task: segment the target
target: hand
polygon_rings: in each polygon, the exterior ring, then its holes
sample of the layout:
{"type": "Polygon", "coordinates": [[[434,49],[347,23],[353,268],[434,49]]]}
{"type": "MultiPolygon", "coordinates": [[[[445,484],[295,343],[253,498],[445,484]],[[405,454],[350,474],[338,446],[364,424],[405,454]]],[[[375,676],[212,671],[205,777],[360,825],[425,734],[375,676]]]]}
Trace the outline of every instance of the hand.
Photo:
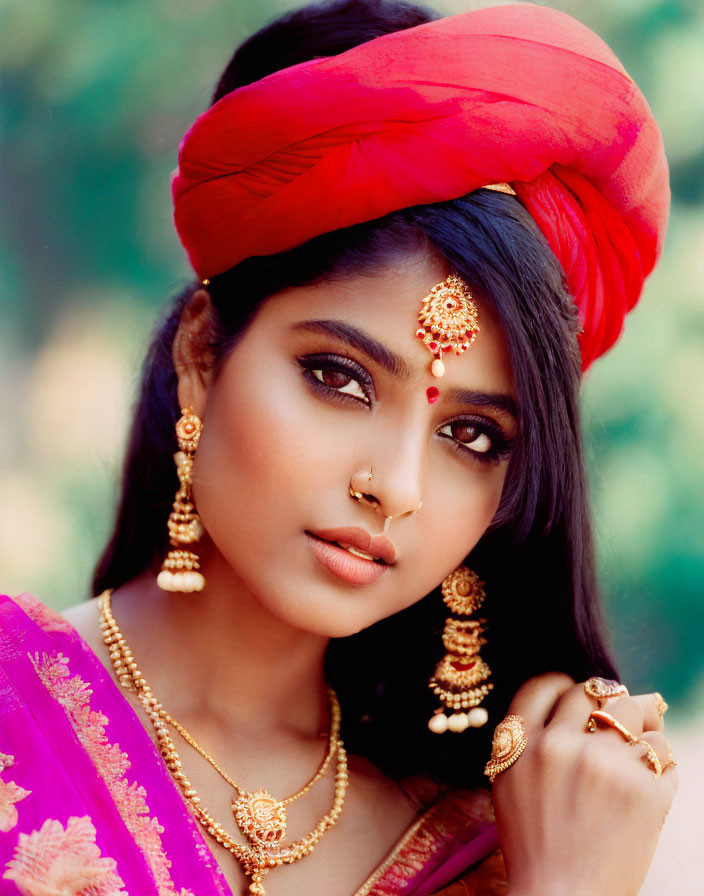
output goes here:
{"type": "MultiPolygon", "coordinates": [[[[585,723],[598,702],[583,691],[585,686],[560,673],[549,673],[529,680],[519,689],[508,711],[524,718],[528,745],[516,762],[494,780],[494,801],[499,839],[508,870],[509,896],[637,896],[653,857],[660,833],[677,788],[677,772],[671,764],[657,780],[645,757],[644,745],[630,746],[618,731],[600,725],[595,733],[588,733],[585,723]]],[[[664,769],[671,757],[655,695],[609,698],[602,707],[635,735],[653,745],[664,769]]]]}

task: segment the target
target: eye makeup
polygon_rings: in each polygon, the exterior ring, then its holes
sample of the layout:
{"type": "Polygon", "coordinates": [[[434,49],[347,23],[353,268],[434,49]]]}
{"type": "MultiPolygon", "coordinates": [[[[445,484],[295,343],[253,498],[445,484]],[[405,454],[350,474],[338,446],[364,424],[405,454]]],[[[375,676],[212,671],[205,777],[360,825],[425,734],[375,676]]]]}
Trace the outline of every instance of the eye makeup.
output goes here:
{"type": "Polygon", "coordinates": [[[359,364],[347,357],[329,353],[305,355],[297,360],[303,370],[306,381],[315,389],[335,400],[346,402],[354,401],[370,407],[374,396],[374,385],[371,375],[359,364]],[[349,387],[353,384],[357,384],[358,390],[356,394],[349,387]],[[346,376],[348,383],[343,382],[346,376]]]}
{"type": "Polygon", "coordinates": [[[491,420],[483,416],[473,415],[463,415],[446,422],[438,429],[438,434],[441,438],[448,439],[452,445],[460,454],[478,462],[488,464],[497,464],[506,459],[510,456],[514,443],[514,439],[506,434],[501,427],[491,420]]]}
{"type": "MultiPolygon", "coordinates": [[[[314,390],[330,400],[349,405],[354,402],[370,408],[375,397],[373,380],[368,371],[348,357],[332,353],[306,355],[297,359],[297,363],[303,369],[305,379],[314,390]]],[[[514,440],[494,421],[482,415],[461,415],[443,423],[436,431],[439,436],[448,441],[463,459],[486,464],[498,464],[510,455],[514,440]]],[[[434,394],[432,404],[438,399],[434,394]]]]}

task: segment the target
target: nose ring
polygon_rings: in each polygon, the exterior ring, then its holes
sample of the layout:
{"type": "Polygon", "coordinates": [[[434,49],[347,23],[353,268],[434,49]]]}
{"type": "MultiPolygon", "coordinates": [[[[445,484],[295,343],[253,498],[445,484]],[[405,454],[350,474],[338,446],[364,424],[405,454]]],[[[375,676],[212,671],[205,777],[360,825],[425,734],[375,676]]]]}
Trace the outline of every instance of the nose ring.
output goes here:
{"type": "MultiPolygon", "coordinates": [[[[355,500],[372,508],[379,513],[381,505],[379,500],[373,495],[369,493],[361,491],[354,486],[353,481],[357,473],[351,479],[349,485],[349,494],[355,500]]],[[[395,516],[400,516],[405,514],[400,514],[396,515],[384,515],[384,534],[388,529],[390,523],[395,516]]],[[[410,515],[414,515],[419,512],[423,505],[422,499],[414,510],[410,511],[410,515]]],[[[367,481],[371,482],[373,475],[373,463],[367,475],[367,481]]]]}
{"type": "MultiPolygon", "coordinates": [[[[378,510],[380,503],[374,496],[366,492],[362,492],[353,485],[353,481],[358,474],[354,474],[350,481],[349,488],[349,493],[352,498],[357,501],[371,507],[375,510],[378,510]]],[[[371,482],[373,475],[373,464],[372,464],[368,473],[366,473],[367,481],[371,482]]]]}

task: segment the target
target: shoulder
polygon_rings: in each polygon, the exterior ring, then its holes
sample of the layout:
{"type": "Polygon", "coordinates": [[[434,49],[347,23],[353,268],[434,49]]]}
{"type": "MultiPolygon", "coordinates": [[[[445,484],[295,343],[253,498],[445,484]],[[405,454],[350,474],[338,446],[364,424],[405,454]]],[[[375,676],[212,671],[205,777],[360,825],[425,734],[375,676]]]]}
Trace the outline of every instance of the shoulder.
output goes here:
{"type": "Polygon", "coordinates": [[[101,637],[99,624],[100,620],[98,598],[95,597],[77,604],[63,611],[61,616],[90,648],[97,656],[101,656],[104,650],[101,637]]]}

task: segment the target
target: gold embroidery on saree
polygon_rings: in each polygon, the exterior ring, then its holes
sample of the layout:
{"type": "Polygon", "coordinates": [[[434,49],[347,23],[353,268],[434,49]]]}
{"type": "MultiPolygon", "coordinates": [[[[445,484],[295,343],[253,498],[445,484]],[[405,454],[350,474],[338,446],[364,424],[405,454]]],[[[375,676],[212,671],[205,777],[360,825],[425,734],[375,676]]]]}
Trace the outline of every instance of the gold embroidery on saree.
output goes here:
{"type": "MultiPolygon", "coordinates": [[[[27,797],[32,792],[19,786],[15,782],[6,781],[0,776],[0,832],[8,832],[14,828],[18,821],[18,811],[15,804],[27,797]]],[[[12,755],[0,753],[0,775],[15,763],[12,755]]]]}
{"type": "MultiPolygon", "coordinates": [[[[61,653],[51,654],[41,653],[30,657],[40,679],[53,698],[62,706],[77,737],[104,782],[125,825],[145,858],[157,885],[159,896],[175,896],[174,885],[169,872],[171,864],[165,853],[161,839],[164,829],[155,816],[151,818],[144,788],[135,782],[127,782],[126,773],[130,766],[129,758],[116,743],[109,742],[105,729],[109,719],[103,714],[90,708],[91,688],[79,675],[70,676],[67,658],[61,653]]],[[[177,896],[193,896],[192,892],[184,889],[177,896]]]]}
{"type": "Polygon", "coordinates": [[[421,873],[433,856],[450,841],[456,839],[460,842],[464,839],[461,835],[473,827],[480,831],[494,821],[490,794],[482,790],[469,792],[450,792],[442,798],[419,819],[414,824],[398,842],[384,862],[373,873],[353,896],[399,896],[406,890],[408,883],[421,873]]]}
{"type": "Polygon", "coordinates": [[[40,829],[29,834],[20,833],[13,857],[7,864],[4,878],[14,881],[21,893],[27,896],[46,896],[51,893],[66,896],[127,896],[122,880],[116,872],[115,859],[103,857],[96,843],[96,831],[89,817],[69,817],[66,829],[59,820],[47,819],[40,829]]]}

